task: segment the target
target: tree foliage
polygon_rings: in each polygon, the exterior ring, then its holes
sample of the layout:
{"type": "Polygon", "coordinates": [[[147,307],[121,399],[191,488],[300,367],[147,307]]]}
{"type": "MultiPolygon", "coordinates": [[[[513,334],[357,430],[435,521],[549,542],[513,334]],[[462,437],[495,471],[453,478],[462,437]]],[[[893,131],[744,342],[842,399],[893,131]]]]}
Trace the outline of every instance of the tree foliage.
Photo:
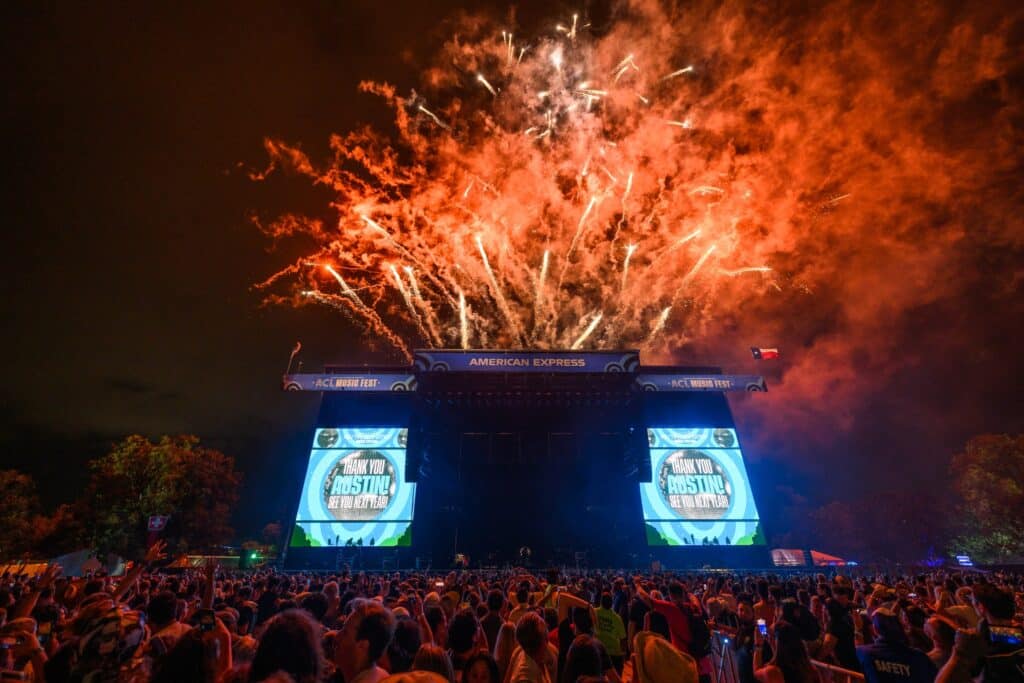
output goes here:
{"type": "Polygon", "coordinates": [[[953,458],[950,469],[954,488],[961,502],[958,518],[962,529],[957,548],[967,552],[976,560],[984,562],[997,562],[1024,556],[1024,450],[1024,435],[982,435],[973,438],[968,442],[964,451],[953,458]]]}
{"type": "Polygon", "coordinates": [[[29,476],[14,470],[0,470],[0,529],[4,530],[0,538],[0,557],[13,558],[32,549],[37,539],[37,527],[39,504],[35,482],[29,476]]]}
{"type": "Polygon", "coordinates": [[[148,518],[153,515],[170,515],[171,519],[164,533],[164,537],[176,550],[201,549],[227,541],[231,535],[230,514],[238,496],[241,476],[234,470],[234,459],[216,450],[200,447],[196,436],[165,436],[155,443],[135,434],[116,444],[110,453],[90,463],[92,474],[85,501],[92,545],[101,552],[116,552],[128,557],[139,556],[145,549],[148,518]]]}

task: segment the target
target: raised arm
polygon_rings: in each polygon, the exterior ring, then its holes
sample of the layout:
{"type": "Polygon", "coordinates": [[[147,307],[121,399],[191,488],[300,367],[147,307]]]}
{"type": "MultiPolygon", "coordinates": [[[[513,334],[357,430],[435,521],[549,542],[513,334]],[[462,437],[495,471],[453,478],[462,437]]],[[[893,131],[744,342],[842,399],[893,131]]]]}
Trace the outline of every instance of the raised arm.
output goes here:
{"type": "Polygon", "coordinates": [[[563,591],[558,593],[556,604],[558,612],[558,618],[559,624],[569,616],[569,610],[573,608],[587,608],[591,613],[592,619],[594,616],[594,611],[590,603],[563,591]]]}
{"type": "Polygon", "coordinates": [[[643,589],[641,582],[637,579],[634,580],[634,585],[637,597],[649,607],[653,609],[653,600],[649,593],[643,589]]]}
{"type": "Polygon", "coordinates": [[[165,557],[163,551],[166,547],[166,541],[159,540],[148,549],[143,561],[138,563],[127,573],[118,586],[112,597],[115,603],[119,602],[123,598],[145,570],[148,564],[165,557]]]}
{"type": "Polygon", "coordinates": [[[11,611],[10,619],[25,617],[29,617],[34,610],[40,594],[43,590],[50,586],[60,573],[61,567],[56,564],[49,564],[42,573],[34,588],[26,593],[15,605],[11,611]]]}

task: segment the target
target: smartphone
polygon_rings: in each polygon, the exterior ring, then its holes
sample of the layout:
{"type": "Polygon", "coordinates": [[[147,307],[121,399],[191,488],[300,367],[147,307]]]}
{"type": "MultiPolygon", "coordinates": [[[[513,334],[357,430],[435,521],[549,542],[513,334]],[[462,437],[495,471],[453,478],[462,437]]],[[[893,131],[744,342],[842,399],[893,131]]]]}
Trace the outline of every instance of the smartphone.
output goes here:
{"type": "Polygon", "coordinates": [[[46,645],[51,635],[53,626],[53,622],[49,621],[44,621],[39,623],[37,630],[37,638],[41,646],[42,645],[46,645]]]}
{"type": "Polygon", "coordinates": [[[910,599],[916,599],[918,598],[918,594],[914,593],[910,593],[906,596],[910,599]]]}
{"type": "Polygon", "coordinates": [[[765,619],[759,619],[756,621],[758,630],[762,636],[767,636],[767,627],[765,619]]]}
{"type": "Polygon", "coordinates": [[[197,612],[198,618],[199,629],[204,632],[208,632],[213,630],[215,626],[215,612],[211,609],[201,609],[197,612]]]}
{"type": "Polygon", "coordinates": [[[16,636],[6,635],[4,636],[0,636],[0,649],[9,649],[13,647],[18,644],[19,640],[16,636]]]}
{"type": "Polygon", "coordinates": [[[438,588],[443,588],[444,586],[444,582],[442,581],[439,581],[435,582],[435,587],[438,588]]]}

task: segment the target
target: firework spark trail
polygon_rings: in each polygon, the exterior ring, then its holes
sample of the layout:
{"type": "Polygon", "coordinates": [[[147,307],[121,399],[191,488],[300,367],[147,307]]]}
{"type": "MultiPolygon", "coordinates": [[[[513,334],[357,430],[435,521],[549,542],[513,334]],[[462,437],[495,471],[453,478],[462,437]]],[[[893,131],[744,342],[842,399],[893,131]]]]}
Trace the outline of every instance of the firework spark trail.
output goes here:
{"type": "Polygon", "coordinates": [[[586,208],[578,221],[577,228],[569,247],[566,257],[567,260],[573,253],[583,233],[588,217],[598,202],[598,197],[592,196],[586,208]]]}
{"type": "Polygon", "coordinates": [[[499,309],[505,317],[517,337],[521,337],[522,333],[519,320],[512,312],[509,307],[508,303],[492,268],[480,235],[478,232],[475,239],[488,280],[494,297],[499,309]]]}
{"type": "Polygon", "coordinates": [[[412,355],[406,342],[389,327],[372,308],[364,306],[356,310],[357,302],[351,296],[337,297],[315,290],[304,290],[299,293],[303,298],[315,300],[322,304],[327,305],[341,312],[358,325],[365,327],[377,337],[385,340],[409,362],[412,362],[412,355]]]}
{"type": "Polygon", "coordinates": [[[359,214],[359,216],[369,228],[382,235],[387,239],[388,243],[405,256],[425,273],[428,279],[438,289],[453,308],[455,307],[455,299],[451,294],[445,282],[429,268],[408,249],[393,237],[389,231],[372,219],[364,214],[359,214]]]}
{"type": "Polygon", "coordinates": [[[459,289],[458,296],[458,301],[460,340],[461,349],[469,349],[469,333],[465,297],[463,292],[459,289]]]}
{"type": "Polygon", "coordinates": [[[684,236],[672,244],[668,251],[673,251],[678,248],[682,246],[688,242],[698,237],[702,233],[702,229],[698,229],[684,236]]]}
{"type": "Polygon", "coordinates": [[[393,276],[396,287],[402,296],[408,308],[413,315],[419,317],[409,293],[405,286],[404,282],[398,272],[397,268],[393,264],[388,267],[393,276]]]}
{"type": "Polygon", "coordinates": [[[535,310],[539,308],[542,302],[545,283],[549,267],[549,261],[550,251],[546,249],[543,254],[541,267],[539,275],[537,279],[537,283],[535,295],[535,310]]]}
{"type": "Polygon", "coordinates": [[[342,288],[343,292],[353,300],[359,308],[363,309],[367,308],[355,291],[351,289],[351,288],[342,277],[332,266],[328,264],[323,267],[332,275],[342,288]]]}
{"type": "Polygon", "coordinates": [[[630,260],[638,245],[634,244],[631,244],[626,246],[626,253],[624,258],[620,291],[625,293],[627,286],[627,282],[629,270],[630,260]]]}
{"type": "Polygon", "coordinates": [[[684,68],[672,72],[665,76],[661,79],[662,81],[669,80],[674,78],[694,71],[694,67],[691,65],[684,68]]]}
{"type": "Polygon", "coordinates": [[[691,269],[680,281],[673,298],[673,303],[682,292],[696,276],[716,248],[716,244],[712,244],[708,248],[701,256],[691,269]]]}
{"type": "Polygon", "coordinates": [[[603,317],[603,313],[597,311],[596,314],[583,332],[572,344],[570,348],[574,350],[581,348],[585,342],[595,330],[603,317]]]}
{"type": "Polygon", "coordinates": [[[727,277],[734,277],[748,273],[763,273],[772,272],[773,269],[767,266],[757,266],[753,267],[746,267],[735,269],[719,269],[718,273],[727,277]]]}
{"type": "Polygon", "coordinates": [[[417,328],[423,339],[428,340],[433,339],[416,306],[409,291],[406,287],[396,267],[393,264],[388,267],[393,276],[395,284],[403,299],[417,328]]]}
{"type": "Polygon", "coordinates": [[[660,313],[646,340],[647,343],[651,343],[664,328],[668,319],[670,313],[672,309],[672,306],[667,306],[660,313]]]}
{"type": "Polygon", "coordinates": [[[428,301],[421,294],[414,270],[411,266],[404,266],[404,270],[408,278],[412,295],[412,299],[421,311],[425,320],[425,325],[430,334],[431,343],[438,345],[443,344],[442,336],[439,331],[435,315],[433,309],[428,301]]]}
{"type": "Polygon", "coordinates": [[[439,117],[431,111],[427,109],[421,105],[418,105],[418,110],[423,113],[429,117],[439,126],[445,130],[449,131],[451,130],[450,126],[441,121],[439,117]]]}
{"type": "Polygon", "coordinates": [[[627,177],[626,187],[620,200],[620,208],[621,206],[620,218],[616,225],[615,231],[609,244],[609,254],[613,259],[619,235],[624,226],[628,221],[627,201],[633,186],[634,176],[634,172],[630,171],[627,177]]]}
{"type": "Polygon", "coordinates": [[[489,82],[483,75],[478,73],[477,78],[478,82],[484,86],[488,90],[492,96],[497,96],[497,92],[494,88],[489,82]]]}

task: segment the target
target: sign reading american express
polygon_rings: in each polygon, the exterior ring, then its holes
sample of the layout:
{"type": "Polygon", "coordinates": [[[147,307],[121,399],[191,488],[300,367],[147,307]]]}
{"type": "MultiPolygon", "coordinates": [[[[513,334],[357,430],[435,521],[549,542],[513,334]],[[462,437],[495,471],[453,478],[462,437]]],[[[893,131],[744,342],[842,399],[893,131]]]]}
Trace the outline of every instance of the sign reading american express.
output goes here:
{"type": "Polygon", "coordinates": [[[414,352],[414,364],[417,371],[444,372],[502,371],[507,370],[518,372],[562,372],[613,373],[633,373],[639,368],[639,355],[637,351],[584,352],[516,351],[467,351],[423,350],[414,352]]]}
{"type": "Polygon", "coordinates": [[[533,367],[560,367],[585,368],[587,364],[585,358],[544,358],[540,357],[528,358],[520,358],[512,357],[508,358],[492,357],[474,357],[469,359],[468,363],[469,367],[514,367],[518,368],[533,367]]]}

